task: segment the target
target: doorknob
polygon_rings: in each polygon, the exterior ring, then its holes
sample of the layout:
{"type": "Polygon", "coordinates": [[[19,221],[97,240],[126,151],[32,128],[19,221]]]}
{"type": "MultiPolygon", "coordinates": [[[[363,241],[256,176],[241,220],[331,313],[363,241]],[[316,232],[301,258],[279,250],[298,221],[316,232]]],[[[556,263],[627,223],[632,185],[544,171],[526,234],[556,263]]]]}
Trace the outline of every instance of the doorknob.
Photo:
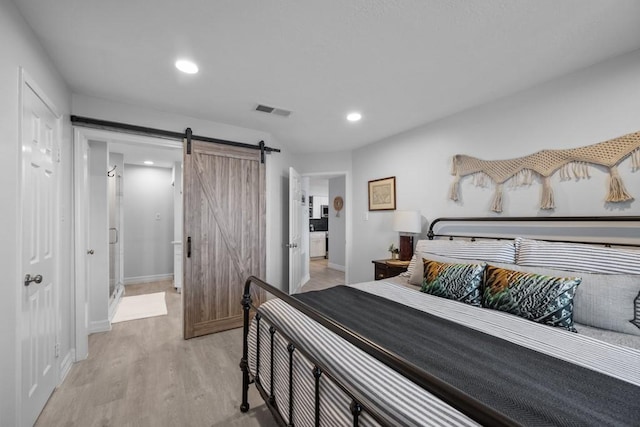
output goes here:
{"type": "Polygon", "coordinates": [[[25,286],[29,286],[31,282],[34,282],[38,284],[42,282],[43,278],[42,275],[37,274],[39,275],[31,276],[30,274],[26,274],[25,276],[24,283],[25,286]]]}
{"type": "Polygon", "coordinates": [[[87,249],[87,254],[93,255],[94,254],[94,250],[92,249],[88,250],[87,249]]]}

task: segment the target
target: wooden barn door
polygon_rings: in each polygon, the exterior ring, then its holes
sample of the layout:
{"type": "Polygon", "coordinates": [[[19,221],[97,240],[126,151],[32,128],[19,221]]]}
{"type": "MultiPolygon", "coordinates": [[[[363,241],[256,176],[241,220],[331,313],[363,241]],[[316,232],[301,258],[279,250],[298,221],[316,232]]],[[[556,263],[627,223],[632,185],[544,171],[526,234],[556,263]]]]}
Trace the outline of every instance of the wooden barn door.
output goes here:
{"type": "MultiPolygon", "coordinates": [[[[186,339],[242,326],[242,313],[241,300],[245,281],[250,274],[264,278],[265,266],[265,217],[266,213],[265,192],[265,169],[260,160],[260,151],[218,144],[192,141],[190,155],[185,150],[184,163],[184,284],[183,290],[184,334],[186,339]]],[[[259,302],[264,298],[262,294],[253,293],[254,301],[259,302]]]]}

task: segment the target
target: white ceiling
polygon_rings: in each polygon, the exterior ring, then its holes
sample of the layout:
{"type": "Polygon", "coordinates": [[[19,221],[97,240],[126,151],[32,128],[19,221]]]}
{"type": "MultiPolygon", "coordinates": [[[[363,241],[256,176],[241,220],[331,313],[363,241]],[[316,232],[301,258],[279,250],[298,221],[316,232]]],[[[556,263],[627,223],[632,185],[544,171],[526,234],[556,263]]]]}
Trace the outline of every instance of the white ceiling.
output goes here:
{"type": "Polygon", "coordinates": [[[15,0],[73,92],[270,132],[280,145],[301,153],[352,149],[488,101],[618,55],[640,49],[640,0],[215,0],[140,0],[118,1],[92,0],[15,0]],[[183,75],[173,67],[176,58],[192,58],[201,66],[199,75],[183,75]],[[258,102],[294,112],[288,119],[253,111],[258,102]],[[355,124],[346,122],[345,115],[354,109],[362,112],[363,120],[355,124]]]}

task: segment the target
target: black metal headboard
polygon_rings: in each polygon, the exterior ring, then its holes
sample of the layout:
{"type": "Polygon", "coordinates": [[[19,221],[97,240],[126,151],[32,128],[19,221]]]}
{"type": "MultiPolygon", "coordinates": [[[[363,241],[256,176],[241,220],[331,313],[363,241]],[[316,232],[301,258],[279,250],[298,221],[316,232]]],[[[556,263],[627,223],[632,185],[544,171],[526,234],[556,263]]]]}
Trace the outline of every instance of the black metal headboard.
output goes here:
{"type": "Polygon", "coordinates": [[[448,217],[438,218],[431,222],[427,235],[428,239],[441,238],[461,238],[474,240],[479,238],[488,239],[512,239],[519,236],[549,241],[596,244],[622,246],[640,247],[640,216],[553,216],[548,217],[448,217]]]}

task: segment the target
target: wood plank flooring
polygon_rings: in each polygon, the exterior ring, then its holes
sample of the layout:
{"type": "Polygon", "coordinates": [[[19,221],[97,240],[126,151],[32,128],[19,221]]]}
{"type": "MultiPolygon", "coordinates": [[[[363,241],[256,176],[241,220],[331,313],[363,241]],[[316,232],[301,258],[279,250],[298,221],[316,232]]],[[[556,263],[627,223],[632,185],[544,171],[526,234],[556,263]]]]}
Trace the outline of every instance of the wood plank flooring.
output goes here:
{"type": "MultiPolygon", "coordinates": [[[[131,427],[194,426],[237,427],[272,426],[276,424],[254,386],[250,386],[249,401],[252,409],[246,414],[240,413],[241,373],[238,365],[241,357],[242,329],[236,329],[185,341],[182,337],[182,310],[181,295],[176,292],[171,281],[126,286],[126,296],[165,291],[168,315],[113,324],[113,331],[93,334],[89,338],[89,359],[75,364],[61,386],[54,392],[38,420],[36,426],[92,427],[121,426],[131,427]]],[[[344,273],[327,268],[327,260],[315,260],[310,263],[310,281],[302,287],[302,292],[322,289],[344,283],[344,273]]]]}
{"type": "Polygon", "coordinates": [[[174,290],[170,281],[126,286],[126,296],[165,291],[168,315],[114,324],[111,332],[92,334],[89,338],[90,358],[74,365],[65,381],[53,394],[38,420],[36,426],[214,426],[272,426],[276,425],[254,386],[250,387],[249,402],[253,408],[245,415],[239,411],[241,391],[241,372],[238,366],[241,357],[242,331],[237,329],[186,341],[182,339],[181,316],[181,295],[174,290]]]}
{"type": "Polygon", "coordinates": [[[328,268],[328,260],[324,259],[310,260],[310,280],[301,288],[301,292],[305,292],[324,289],[330,287],[338,285],[345,284],[345,276],[344,272],[328,268]]]}

